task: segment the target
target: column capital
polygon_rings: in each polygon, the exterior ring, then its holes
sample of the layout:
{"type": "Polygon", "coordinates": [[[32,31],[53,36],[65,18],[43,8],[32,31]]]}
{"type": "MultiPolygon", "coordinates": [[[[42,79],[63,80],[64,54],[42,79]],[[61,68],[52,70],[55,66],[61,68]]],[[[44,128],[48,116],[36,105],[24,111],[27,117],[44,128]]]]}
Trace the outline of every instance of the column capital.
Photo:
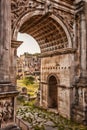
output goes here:
{"type": "Polygon", "coordinates": [[[17,49],[23,42],[24,41],[19,41],[11,40],[11,46],[12,48],[16,48],[17,49]]]}

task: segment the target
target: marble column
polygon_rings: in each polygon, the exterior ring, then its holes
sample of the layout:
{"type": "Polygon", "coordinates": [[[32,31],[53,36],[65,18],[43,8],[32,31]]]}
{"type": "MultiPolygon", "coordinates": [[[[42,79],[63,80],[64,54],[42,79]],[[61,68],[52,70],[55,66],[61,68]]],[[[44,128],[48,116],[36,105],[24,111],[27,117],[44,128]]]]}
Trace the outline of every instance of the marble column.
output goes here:
{"type": "Polygon", "coordinates": [[[85,12],[81,12],[81,75],[82,77],[86,77],[87,72],[87,68],[86,63],[87,65],[86,61],[87,63],[87,53],[86,55],[87,51],[87,44],[86,46],[87,42],[87,35],[86,22],[86,17],[84,13],[85,12]]]}
{"type": "Polygon", "coordinates": [[[7,82],[11,81],[10,80],[10,76],[9,72],[10,62],[9,57],[10,59],[10,52],[11,36],[11,16],[10,12],[11,14],[10,5],[10,0],[0,0],[0,83],[7,82]]]}

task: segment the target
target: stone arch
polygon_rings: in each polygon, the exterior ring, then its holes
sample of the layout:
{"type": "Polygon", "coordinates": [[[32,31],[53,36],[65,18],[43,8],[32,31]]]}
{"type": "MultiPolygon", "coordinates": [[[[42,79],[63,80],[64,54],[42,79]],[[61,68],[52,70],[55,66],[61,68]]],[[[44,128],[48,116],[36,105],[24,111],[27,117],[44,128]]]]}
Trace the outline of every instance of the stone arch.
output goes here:
{"type": "Polygon", "coordinates": [[[48,108],[50,108],[55,109],[53,108],[58,109],[58,87],[59,81],[56,75],[54,74],[50,74],[47,79],[48,81],[48,108]]]}
{"type": "Polygon", "coordinates": [[[65,25],[65,24],[59,15],[59,17],[56,17],[56,16],[52,14],[51,17],[52,18],[60,24],[64,30],[68,39],[69,46],[67,47],[72,48],[72,46],[73,42],[72,44],[71,34],[68,29],[67,25],[65,25]]]}
{"type": "MultiPolygon", "coordinates": [[[[19,17],[19,18],[14,25],[12,31],[12,39],[15,40],[17,39],[17,35],[22,25],[30,18],[34,16],[41,16],[48,15],[43,13],[45,12],[41,11],[37,11],[39,10],[32,12],[28,12],[22,16],[19,17]]],[[[65,25],[65,24],[61,18],[60,16],[55,16],[54,14],[48,13],[50,19],[51,18],[52,19],[61,26],[65,33],[68,40],[68,46],[66,47],[71,48],[72,48],[72,43],[73,45],[72,41],[71,34],[69,30],[68,29],[67,25],[65,25]]]]}
{"type": "Polygon", "coordinates": [[[30,18],[35,15],[43,15],[44,14],[43,11],[40,11],[36,10],[38,11],[28,12],[22,16],[20,16],[18,20],[17,19],[16,23],[13,23],[12,35],[12,39],[16,40],[17,39],[17,35],[20,29],[20,28],[24,22],[25,22],[30,18]]]}
{"type": "Polygon", "coordinates": [[[47,84],[49,82],[49,78],[52,76],[54,76],[55,77],[57,81],[57,85],[60,84],[60,81],[58,77],[55,73],[52,73],[48,75],[47,80],[47,84]]]}

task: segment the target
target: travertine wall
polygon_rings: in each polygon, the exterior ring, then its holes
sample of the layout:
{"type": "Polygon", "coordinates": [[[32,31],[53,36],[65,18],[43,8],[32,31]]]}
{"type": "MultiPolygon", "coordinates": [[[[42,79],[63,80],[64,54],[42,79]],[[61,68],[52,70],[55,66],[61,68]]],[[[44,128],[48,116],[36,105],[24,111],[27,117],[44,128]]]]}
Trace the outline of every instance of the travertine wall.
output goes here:
{"type": "Polygon", "coordinates": [[[42,100],[41,104],[43,107],[43,103],[45,107],[48,107],[48,83],[49,85],[48,80],[49,75],[52,75],[56,77],[57,79],[57,88],[58,94],[57,96],[58,108],[57,108],[59,113],[65,117],[71,118],[70,117],[70,108],[72,103],[74,99],[73,94],[74,96],[74,92],[72,91],[72,87],[73,83],[72,85],[74,78],[75,75],[74,70],[74,54],[66,54],[62,55],[54,56],[52,57],[42,58],[41,63],[41,84],[42,96],[42,100]]]}

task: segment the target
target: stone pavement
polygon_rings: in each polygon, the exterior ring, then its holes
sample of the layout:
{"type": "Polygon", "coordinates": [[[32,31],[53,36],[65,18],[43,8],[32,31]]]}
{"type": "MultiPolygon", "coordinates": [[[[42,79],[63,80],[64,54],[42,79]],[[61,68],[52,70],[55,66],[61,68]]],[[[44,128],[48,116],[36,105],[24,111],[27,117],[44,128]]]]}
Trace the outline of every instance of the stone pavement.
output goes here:
{"type": "Polygon", "coordinates": [[[22,107],[18,109],[17,113],[17,117],[21,118],[23,120],[28,124],[30,129],[28,130],[87,130],[87,127],[85,127],[81,125],[76,124],[70,121],[65,119],[66,118],[62,118],[59,114],[56,113],[56,114],[52,112],[50,112],[46,110],[34,108],[27,106],[29,107],[24,106],[26,107],[22,107]]]}

